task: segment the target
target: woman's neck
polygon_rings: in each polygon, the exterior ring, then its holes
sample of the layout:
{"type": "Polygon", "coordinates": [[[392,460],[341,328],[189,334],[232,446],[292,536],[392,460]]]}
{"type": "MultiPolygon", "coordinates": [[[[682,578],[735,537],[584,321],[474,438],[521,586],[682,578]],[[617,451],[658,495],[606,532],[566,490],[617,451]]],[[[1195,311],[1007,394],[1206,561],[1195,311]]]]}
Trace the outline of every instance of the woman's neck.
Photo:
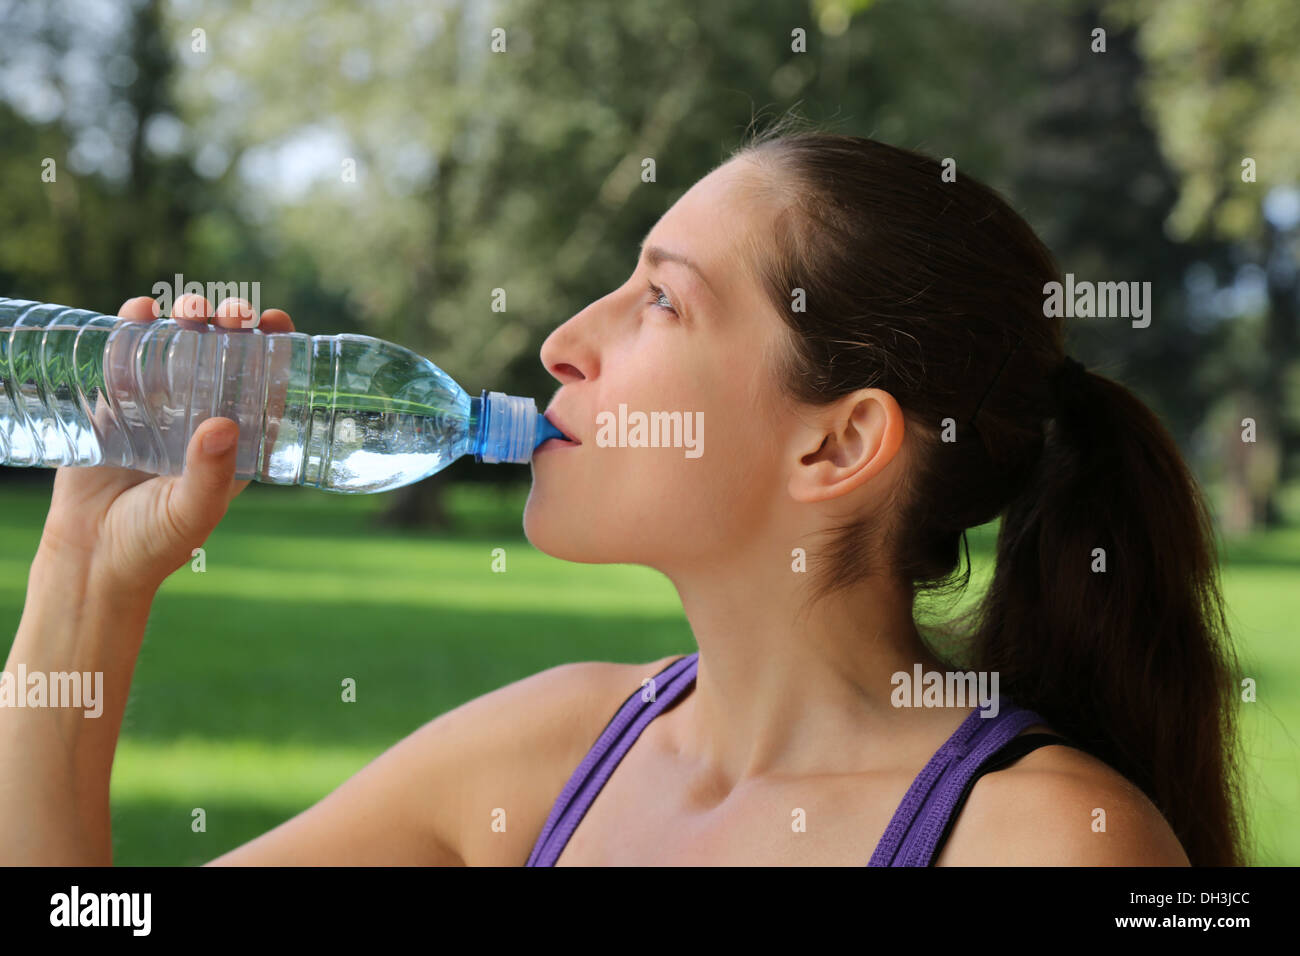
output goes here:
{"type": "Polygon", "coordinates": [[[891,701],[895,673],[940,670],[944,665],[923,645],[913,619],[911,594],[896,584],[880,579],[867,580],[800,612],[807,593],[806,577],[785,568],[758,580],[734,566],[695,576],[669,576],[676,587],[701,652],[695,685],[690,695],[675,708],[670,746],[712,784],[706,789],[723,797],[741,783],[759,778],[854,772],[913,758],[918,745],[929,748],[937,733],[954,730],[969,710],[924,712],[896,707],[891,701]]]}

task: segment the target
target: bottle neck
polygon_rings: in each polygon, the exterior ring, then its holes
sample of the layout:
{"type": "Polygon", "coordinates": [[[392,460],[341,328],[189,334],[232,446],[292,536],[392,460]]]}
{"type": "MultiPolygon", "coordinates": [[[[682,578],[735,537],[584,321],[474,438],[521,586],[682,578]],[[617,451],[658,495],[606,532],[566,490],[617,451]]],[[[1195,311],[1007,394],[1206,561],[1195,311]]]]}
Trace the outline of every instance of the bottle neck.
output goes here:
{"type": "Polygon", "coordinates": [[[471,399],[469,432],[473,437],[471,448],[476,461],[492,463],[525,463],[531,460],[537,437],[537,422],[539,418],[533,399],[484,390],[478,399],[471,399]]]}

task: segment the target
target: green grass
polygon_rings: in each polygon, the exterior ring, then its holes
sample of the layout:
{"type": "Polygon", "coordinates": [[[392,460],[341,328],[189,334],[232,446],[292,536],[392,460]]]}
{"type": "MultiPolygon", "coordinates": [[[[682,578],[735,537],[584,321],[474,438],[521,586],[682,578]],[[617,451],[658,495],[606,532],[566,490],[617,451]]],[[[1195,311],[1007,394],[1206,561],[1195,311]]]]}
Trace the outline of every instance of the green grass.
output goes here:
{"type": "MultiPolygon", "coordinates": [[[[524,540],[519,526],[525,490],[454,486],[448,491],[456,529],[441,535],[380,529],[372,521],[388,496],[344,496],[254,485],[239,499],[206,545],[206,572],[179,571],[166,582],[155,603],[135,677],[111,784],[115,859],[120,864],[197,865],[253,838],[314,803],[388,747],[435,716],[497,687],[561,662],[576,660],[645,661],[695,648],[674,591],[663,576],[642,567],[569,564],[539,553],[524,540]],[[506,548],[507,573],[491,573],[492,549],[506,548]],[[341,681],[355,679],[357,702],[341,701],[341,681]],[[193,812],[202,808],[206,832],[192,832],[193,812]]],[[[1242,706],[1257,863],[1300,863],[1300,834],[1292,824],[1300,807],[1300,752],[1292,730],[1300,725],[1300,659],[1292,643],[1300,613],[1300,528],[1251,537],[1224,549],[1224,584],[1246,673],[1258,681],[1259,703],[1242,706]]],[[[12,487],[0,496],[0,613],[17,626],[27,572],[48,503],[48,491],[12,487]]],[[[969,534],[976,589],[987,579],[992,539],[988,526],[969,534]]]]}

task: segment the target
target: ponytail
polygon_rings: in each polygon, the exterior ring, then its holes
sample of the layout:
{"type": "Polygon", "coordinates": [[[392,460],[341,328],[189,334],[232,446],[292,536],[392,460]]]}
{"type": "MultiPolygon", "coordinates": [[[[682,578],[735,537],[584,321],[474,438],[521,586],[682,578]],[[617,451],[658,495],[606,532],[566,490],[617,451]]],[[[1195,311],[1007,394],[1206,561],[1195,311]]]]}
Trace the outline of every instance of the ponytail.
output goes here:
{"type": "Polygon", "coordinates": [[[1058,392],[1059,412],[1047,421],[1043,452],[1028,484],[1003,515],[992,582],[975,615],[976,626],[971,650],[978,667],[997,672],[1009,698],[1040,713],[1052,726],[1139,786],[1166,818],[1193,865],[1242,865],[1245,834],[1237,740],[1236,660],[1231,647],[1218,580],[1213,527],[1199,487],[1166,429],[1144,403],[1121,384],[1081,369],[1058,392]]]}

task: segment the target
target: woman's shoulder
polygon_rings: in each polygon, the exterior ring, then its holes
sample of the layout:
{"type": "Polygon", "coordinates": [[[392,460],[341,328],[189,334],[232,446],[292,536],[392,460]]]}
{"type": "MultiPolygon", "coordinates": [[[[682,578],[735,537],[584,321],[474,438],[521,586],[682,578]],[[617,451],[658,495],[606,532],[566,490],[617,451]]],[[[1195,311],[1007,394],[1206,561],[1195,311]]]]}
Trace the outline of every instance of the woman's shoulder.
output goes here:
{"type": "Polygon", "coordinates": [[[1070,746],[1054,745],[1037,748],[1004,769],[981,776],[972,789],[935,864],[947,866],[979,865],[1064,866],[1188,866],[1187,856],[1162,814],[1142,791],[1106,763],[1084,751],[1070,746]]]}
{"type": "Polygon", "coordinates": [[[457,723],[483,743],[494,741],[497,749],[531,756],[540,765],[551,769],[552,774],[568,776],[620,706],[641,684],[642,679],[654,675],[679,655],[644,664],[632,664],[601,661],[582,661],[554,665],[472,700],[439,720],[457,723]]]}
{"type": "Polygon", "coordinates": [[[681,654],[642,664],[584,661],[554,665],[474,699],[437,719],[429,727],[430,740],[447,752],[434,763],[456,779],[457,798],[451,825],[457,830],[451,841],[462,859],[475,864],[510,865],[526,857],[565,784],[621,705],[641,686],[681,654]],[[504,836],[486,824],[499,807],[509,814],[504,836]]]}
{"type": "Polygon", "coordinates": [[[594,726],[596,733],[588,743],[588,747],[618,709],[636,691],[684,655],[675,654],[645,663],[620,663],[601,661],[584,661],[557,665],[533,675],[519,683],[528,685],[527,691],[520,695],[521,699],[535,697],[559,702],[564,717],[570,720],[579,716],[588,729],[594,726]]]}

